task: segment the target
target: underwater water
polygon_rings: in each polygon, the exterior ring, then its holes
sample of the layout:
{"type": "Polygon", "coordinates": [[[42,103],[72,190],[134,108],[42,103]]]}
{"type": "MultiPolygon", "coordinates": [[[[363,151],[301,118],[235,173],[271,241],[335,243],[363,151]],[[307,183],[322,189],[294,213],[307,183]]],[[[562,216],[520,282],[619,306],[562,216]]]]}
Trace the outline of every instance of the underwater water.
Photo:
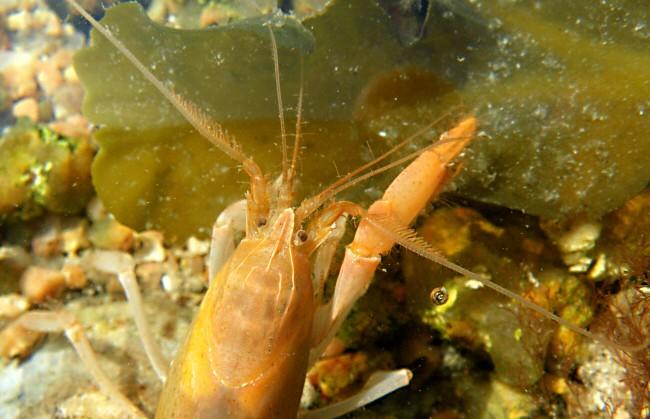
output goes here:
{"type": "MultiPolygon", "coordinates": [[[[281,172],[281,153],[275,78],[267,22],[273,18],[289,144],[295,135],[299,91],[304,93],[301,111],[303,141],[298,162],[297,203],[424,128],[392,161],[426,146],[466,115],[476,116],[480,131],[461,157],[442,198],[425,208],[414,226],[421,236],[452,261],[504,286],[573,323],[625,344],[642,343],[648,336],[650,241],[650,173],[645,156],[650,155],[650,3],[634,1],[585,2],[480,0],[476,1],[289,1],[293,16],[268,17],[275,5],[260,2],[155,0],[117,5],[88,0],[82,5],[102,21],[165,85],[224,127],[271,180],[281,172]]],[[[205,140],[135,68],[62,0],[16,0],[0,4],[0,76],[0,293],[0,417],[119,417],[121,408],[99,391],[62,335],[29,332],[14,321],[27,311],[65,309],[77,316],[109,377],[147,416],[155,412],[161,385],[148,364],[117,279],[85,264],[86,257],[101,249],[132,254],[151,327],[166,356],[172,358],[207,287],[206,259],[212,222],[227,205],[243,197],[249,185],[241,167],[205,140]]],[[[400,248],[384,257],[371,288],[350,313],[326,357],[308,373],[303,408],[321,407],[354,394],[373,371],[409,367],[415,375],[410,385],[350,415],[356,417],[643,417],[648,415],[649,351],[625,352],[582,338],[472,281],[400,248]],[[444,286],[450,297],[441,307],[431,303],[430,290],[444,286]]],[[[367,206],[379,197],[398,171],[393,170],[360,183],[337,197],[367,206]]],[[[350,241],[356,222],[349,222],[344,244],[350,241]]],[[[335,277],[343,246],[331,269],[335,277]]]]}

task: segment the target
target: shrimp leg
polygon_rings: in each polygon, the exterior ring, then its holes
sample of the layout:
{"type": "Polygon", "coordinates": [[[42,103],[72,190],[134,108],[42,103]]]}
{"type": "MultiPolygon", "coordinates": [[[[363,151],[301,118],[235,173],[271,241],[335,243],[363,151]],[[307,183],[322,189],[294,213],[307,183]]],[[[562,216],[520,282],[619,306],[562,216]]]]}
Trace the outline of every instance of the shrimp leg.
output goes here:
{"type": "Polygon", "coordinates": [[[140,290],[135,277],[135,263],[132,257],[128,254],[114,251],[97,251],[87,257],[86,262],[91,266],[102,271],[116,274],[120,283],[124,290],[141,340],[148,358],[160,380],[165,383],[169,366],[169,362],[164,356],[159,346],[154,338],[150,327],[146,319],[143,302],[140,290]]]}
{"type": "Polygon", "coordinates": [[[247,203],[245,199],[237,201],[229,206],[220,213],[213,225],[208,263],[208,277],[210,282],[215,277],[225,263],[235,250],[235,232],[242,232],[246,230],[246,219],[247,203]]]}
{"type": "Polygon", "coordinates": [[[104,372],[101,368],[93,350],[87,338],[84,333],[83,328],[76,318],[70,313],[64,310],[60,310],[55,312],[43,311],[31,311],[24,314],[16,320],[24,328],[36,331],[45,332],[64,332],[66,336],[73,346],[87,370],[91,375],[102,391],[102,392],[121,405],[124,410],[129,413],[129,417],[145,418],[146,416],[121,393],[104,372]]]}
{"type": "Polygon", "coordinates": [[[412,377],[412,373],[406,369],[400,369],[392,371],[379,371],[372,374],[364,386],[359,392],[348,398],[336,403],[318,409],[301,411],[298,414],[298,419],[326,419],[338,417],[364,406],[402,387],[407,386],[412,377]]]}

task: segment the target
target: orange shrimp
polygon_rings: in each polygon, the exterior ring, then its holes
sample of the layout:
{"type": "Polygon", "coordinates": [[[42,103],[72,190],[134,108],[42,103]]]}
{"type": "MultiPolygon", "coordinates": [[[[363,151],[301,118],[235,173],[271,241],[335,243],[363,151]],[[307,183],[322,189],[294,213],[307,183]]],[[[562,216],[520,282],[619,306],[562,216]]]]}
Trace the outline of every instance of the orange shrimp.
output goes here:
{"type": "MultiPolygon", "coordinates": [[[[147,328],[133,271],[133,262],[127,255],[108,252],[98,254],[92,264],[102,269],[117,273],[124,287],[147,353],[159,376],[165,383],[156,412],[158,418],[192,417],[287,418],[296,417],[306,372],[320,356],[354,303],[368,288],[381,257],[397,243],[423,256],[486,284],[582,334],[592,335],[491,282],[444,259],[407,228],[428,201],[434,198],[451,176],[448,167],[473,138],[477,124],[476,118],[468,117],[444,135],[436,146],[419,152],[417,157],[391,184],[382,198],[366,211],[352,202],[339,202],[324,206],[337,192],[369,175],[350,180],[355,172],[314,197],[303,201],[297,209],[291,208],[300,128],[300,112],[297,119],[296,142],[291,162],[287,157],[280,89],[277,53],[273,31],[269,28],[273,49],[283,145],[283,167],[279,183],[270,183],[255,162],[244,154],[235,141],[199,109],[167,88],[124,45],[72,0],[68,0],[91,24],[122,52],[199,133],[241,165],[250,178],[250,191],[245,200],[232,205],[218,217],[214,227],[210,257],[210,285],[183,345],[169,371],[166,362],[147,328]],[[348,215],[363,217],[353,242],[348,246],[331,302],[323,303],[322,287],[333,252],[348,215]],[[234,250],[233,236],[236,229],[246,230],[246,236],[234,250]],[[317,261],[310,267],[310,259],[317,261]]],[[[29,312],[19,320],[27,327],[45,331],[64,330],[102,389],[135,417],[143,414],[105,378],[76,320],[66,313],[29,312]]],[[[312,417],[330,417],[347,412],[407,384],[411,378],[407,369],[373,375],[360,395],[318,411],[303,414],[312,417]]]]}

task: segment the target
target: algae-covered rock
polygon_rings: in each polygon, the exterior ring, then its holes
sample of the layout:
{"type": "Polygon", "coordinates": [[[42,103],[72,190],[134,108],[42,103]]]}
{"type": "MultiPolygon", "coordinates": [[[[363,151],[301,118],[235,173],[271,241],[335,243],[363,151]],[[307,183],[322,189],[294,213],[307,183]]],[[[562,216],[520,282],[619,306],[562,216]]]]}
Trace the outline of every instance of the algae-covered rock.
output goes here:
{"type": "MultiPolygon", "coordinates": [[[[538,382],[544,373],[547,354],[551,348],[556,355],[574,345],[576,338],[558,326],[474,281],[465,279],[435,264],[423,261],[413,254],[405,253],[403,260],[404,275],[406,279],[408,308],[426,324],[439,331],[445,338],[460,342],[471,349],[486,351],[489,355],[497,377],[504,382],[522,388],[527,388],[538,382]],[[430,289],[444,285],[449,294],[448,303],[438,307],[428,300],[430,289]]],[[[461,208],[442,208],[433,212],[417,231],[453,261],[516,292],[523,292],[525,297],[579,325],[586,325],[591,318],[592,310],[589,297],[589,288],[579,279],[565,273],[554,249],[546,244],[540,231],[534,228],[534,220],[527,217],[513,218],[497,226],[472,210],[461,208]]]]}
{"type": "Polygon", "coordinates": [[[81,211],[89,200],[92,193],[90,178],[90,166],[94,151],[86,138],[70,138],[61,136],[44,127],[33,125],[25,120],[22,120],[0,139],[0,221],[11,219],[28,219],[46,210],[56,213],[71,214],[81,211]]]}
{"type": "Polygon", "coordinates": [[[603,231],[593,252],[599,261],[592,270],[594,279],[609,279],[628,278],[633,282],[641,282],[648,279],[650,275],[650,189],[646,189],[644,192],[626,202],[623,207],[607,215],[603,220],[603,231]]]}

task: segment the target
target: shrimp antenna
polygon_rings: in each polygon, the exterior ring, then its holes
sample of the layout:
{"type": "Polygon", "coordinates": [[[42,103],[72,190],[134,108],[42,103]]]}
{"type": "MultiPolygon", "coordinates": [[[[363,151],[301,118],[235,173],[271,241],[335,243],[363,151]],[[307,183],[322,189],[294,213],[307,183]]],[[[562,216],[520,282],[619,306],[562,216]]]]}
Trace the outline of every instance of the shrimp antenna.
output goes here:
{"type": "Polygon", "coordinates": [[[242,152],[241,148],[234,138],[227,134],[221,125],[213,120],[193,103],[183,98],[164,85],[120,40],[116,38],[110,30],[102,25],[74,0],[67,0],[73,7],[80,14],[118,50],[134,65],[137,69],[174,107],[192,126],[197,132],[231,158],[241,164],[251,179],[251,192],[256,202],[264,202],[266,194],[266,181],[259,166],[242,152]]]}
{"type": "Polygon", "coordinates": [[[282,193],[281,199],[286,200],[291,198],[287,195],[290,195],[291,185],[288,184],[288,159],[286,135],[284,112],[281,89],[278,51],[276,39],[271,26],[268,26],[271,42],[271,46],[274,69],[276,93],[278,108],[278,117],[280,122],[282,155],[282,178],[284,186],[282,193]]]}
{"type": "Polygon", "coordinates": [[[297,161],[300,149],[302,121],[303,99],[304,73],[304,60],[301,54],[300,75],[300,83],[298,99],[295,132],[294,142],[291,163],[287,183],[289,186],[289,192],[293,192],[293,182],[295,177],[297,161]]]}
{"type": "Polygon", "coordinates": [[[451,261],[439,253],[432,245],[427,242],[412,229],[402,225],[390,217],[371,215],[364,211],[362,215],[371,225],[379,230],[393,241],[408,250],[422,257],[445,267],[473,280],[477,281],[489,288],[512,299],[521,305],[563,326],[572,331],[589,339],[600,342],[611,348],[632,352],[643,350],[650,346],[650,338],[639,344],[626,345],[614,342],[601,335],[589,331],[545,309],[502,286],[451,261]]]}

